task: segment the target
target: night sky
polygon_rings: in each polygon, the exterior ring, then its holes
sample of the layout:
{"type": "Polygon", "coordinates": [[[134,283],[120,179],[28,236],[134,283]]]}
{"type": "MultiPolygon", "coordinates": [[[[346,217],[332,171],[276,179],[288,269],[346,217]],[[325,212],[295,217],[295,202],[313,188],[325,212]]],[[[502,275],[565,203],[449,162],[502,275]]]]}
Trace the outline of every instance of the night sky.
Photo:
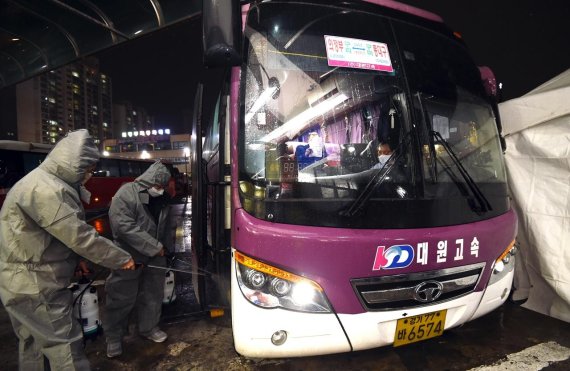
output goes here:
{"type": "MultiPolygon", "coordinates": [[[[451,29],[461,34],[477,64],[489,66],[494,71],[498,81],[503,83],[502,99],[506,100],[523,95],[542,83],[570,68],[570,0],[518,0],[514,1],[494,0],[465,1],[455,0],[400,0],[405,3],[431,11],[441,16],[451,29]]],[[[197,82],[206,80],[210,86],[216,72],[197,69],[197,64],[201,63],[200,20],[185,22],[128,43],[116,47],[98,55],[101,65],[101,70],[112,77],[114,101],[128,100],[147,109],[156,119],[157,127],[170,127],[176,134],[190,131],[188,123],[184,123],[184,115],[188,116],[192,109],[197,82]]]]}
{"type": "Polygon", "coordinates": [[[498,81],[503,83],[502,98],[506,100],[521,96],[570,67],[570,1],[564,0],[401,0],[399,1],[428,10],[441,16],[451,29],[461,34],[477,64],[489,66],[494,72],[498,81]]]}
{"type": "Polygon", "coordinates": [[[198,20],[184,22],[156,32],[147,36],[122,44],[97,55],[100,62],[100,70],[112,77],[113,85],[113,102],[118,103],[125,101],[130,101],[136,106],[144,107],[155,119],[156,128],[170,128],[175,134],[182,133],[188,133],[190,129],[188,123],[184,124],[184,118],[192,112],[193,100],[198,82],[204,78],[204,73],[201,69],[196,71],[197,65],[201,64],[202,60],[201,41],[199,37],[201,30],[201,25],[198,20]]]}

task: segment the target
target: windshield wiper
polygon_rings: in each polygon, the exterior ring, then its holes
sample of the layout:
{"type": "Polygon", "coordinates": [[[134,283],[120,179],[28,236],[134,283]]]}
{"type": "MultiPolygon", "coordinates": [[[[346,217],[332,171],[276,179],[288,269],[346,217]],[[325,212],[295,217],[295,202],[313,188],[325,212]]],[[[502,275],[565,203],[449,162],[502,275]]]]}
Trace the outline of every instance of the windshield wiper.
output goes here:
{"type": "Polygon", "coordinates": [[[430,131],[430,136],[437,139],[439,143],[441,143],[443,147],[446,151],[459,171],[460,174],[471,191],[473,195],[478,202],[480,206],[477,210],[474,206],[473,208],[475,211],[484,213],[485,212],[492,210],[491,204],[489,202],[463,165],[445,139],[441,135],[438,131],[434,131],[430,131]]]}
{"type": "Polygon", "coordinates": [[[350,13],[351,12],[344,10],[346,11],[339,11],[341,12],[327,14],[311,21],[299,29],[296,34],[292,36],[284,46],[284,49],[288,49],[307,29],[316,23],[321,21],[324,19],[334,16],[346,14],[350,13]]]}
{"type": "Polygon", "coordinates": [[[377,170],[353,203],[352,203],[348,209],[340,211],[339,215],[343,216],[352,217],[360,211],[371,196],[375,188],[383,183],[393,168],[397,165],[404,154],[404,151],[401,151],[403,145],[409,143],[410,139],[410,132],[407,132],[400,143],[392,153],[384,165],[377,170]]]}
{"type": "MultiPolygon", "coordinates": [[[[429,143],[428,149],[429,153],[429,158],[427,159],[428,169],[429,173],[433,183],[437,183],[437,174],[438,176],[436,157],[435,147],[432,135],[428,135],[427,140],[429,143]]],[[[424,127],[428,127],[427,124],[425,114],[426,110],[424,108],[422,97],[423,93],[419,91],[414,94],[417,99],[419,106],[420,112],[422,112],[421,116],[424,127]]],[[[422,137],[425,137],[425,131],[423,130],[419,133],[421,133],[422,137]]]]}

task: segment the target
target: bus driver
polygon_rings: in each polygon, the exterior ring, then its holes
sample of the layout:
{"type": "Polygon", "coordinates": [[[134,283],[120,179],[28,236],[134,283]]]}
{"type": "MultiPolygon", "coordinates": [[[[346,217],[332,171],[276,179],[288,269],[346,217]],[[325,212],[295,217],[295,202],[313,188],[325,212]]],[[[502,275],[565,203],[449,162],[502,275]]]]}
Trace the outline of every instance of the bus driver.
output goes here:
{"type": "Polygon", "coordinates": [[[374,165],[373,169],[379,169],[383,167],[387,163],[393,152],[389,144],[387,143],[380,143],[377,147],[377,153],[378,163],[374,165]]]}

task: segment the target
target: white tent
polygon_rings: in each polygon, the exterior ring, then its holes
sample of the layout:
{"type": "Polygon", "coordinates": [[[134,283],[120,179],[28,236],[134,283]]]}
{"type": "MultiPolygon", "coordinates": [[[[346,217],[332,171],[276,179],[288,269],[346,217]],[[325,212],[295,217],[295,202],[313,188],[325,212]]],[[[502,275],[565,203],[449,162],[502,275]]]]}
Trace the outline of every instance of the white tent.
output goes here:
{"type": "Polygon", "coordinates": [[[520,247],[515,274],[514,300],[529,298],[522,306],[570,323],[570,68],[563,73],[521,97],[504,102],[499,105],[503,131],[507,143],[506,160],[510,190],[519,219],[519,229],[517,238],[520,247]]]}

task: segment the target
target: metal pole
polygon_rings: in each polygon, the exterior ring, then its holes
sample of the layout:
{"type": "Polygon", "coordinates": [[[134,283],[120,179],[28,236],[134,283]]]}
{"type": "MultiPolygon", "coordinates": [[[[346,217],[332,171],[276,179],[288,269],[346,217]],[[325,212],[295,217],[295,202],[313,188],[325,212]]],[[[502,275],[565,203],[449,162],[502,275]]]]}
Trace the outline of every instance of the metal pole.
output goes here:
{"type": "Polygon", "coordinates": [[[189,195],[188,178],[188,157],[185,152],[185,185],[186,197],[190,196],[189,195]]]}

